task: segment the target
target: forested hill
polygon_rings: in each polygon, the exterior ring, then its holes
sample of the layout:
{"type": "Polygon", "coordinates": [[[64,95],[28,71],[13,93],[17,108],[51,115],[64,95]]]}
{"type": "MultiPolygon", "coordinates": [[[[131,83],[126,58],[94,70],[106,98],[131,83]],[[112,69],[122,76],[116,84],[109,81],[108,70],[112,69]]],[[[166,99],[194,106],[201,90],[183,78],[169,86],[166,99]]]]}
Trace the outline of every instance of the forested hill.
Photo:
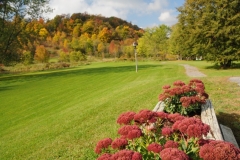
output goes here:
{"type": "Polygon", "coordinates": [[[75,13],[70,16],[71,15],[64,15],[66,14],[56,16],[52,19],[48,20],[45,24],[45,27],[47,30],[51,35],[58,31],[62,32],[62,31],[66,33],[67,35],[71,35],[76,36],[73,34],[77,34],[79,35],[83,33],[87,33],[91,35],[94,34],[99,34],[104,28],[105,27],[107,28],[109,32],[111,32],[112,39],[118,39],[122,40],[126,38],[138,38],[139,36],[138,32],[143,33],[143,30],[136,25],[134,25],[130,22],[128,22],[120,18],[114,17],[106,17],[99,15],[94,15],[86,13],[75,13]]]}
{"type": "MultiPolygon", "coordinates": [[[[85,12],[86,13],[75,13],[70,16],[71,15],[58,15],[53,19],[48,21],[51,25],[52,23],[58,25],[57,27],[61,30],[62,29],[61,26],[62,24],[60,23],[63,23],[71,19],[72,20],[76,22],[76,23],[83,24],[88,21],[92,21],[95,22],[95,25],[104,25],[104,24],[109,26],[112,28],[116,28],[119,26],[129,26],[129,27],[134,29],[135,30],[140,30],[140,28],[136,25],[134,25],[130,22],[128,22],[119,18],[115,17],[106,17],[99,15],[95,15],[89,14],[85,12]]],[[[55,29],[57,28],[53,28],[51,29],[55,29]]]]}
{"type": "Polygon", "coordinates": [[[33,24],[35,29],[35,43],[29,46],[28,43],[25,50],[32,52],[27,54],[33,55],[35,60],[42,62],[48,62],[48,56],[42,56],[48,52],[42,51],[46,49],[52,54],[58,55],[59,61],[64,62],[75,61],[79,61],[86,60],[87,56],[92,56],[104,58],[111,57],[120,58],[129,58],[132,56],[133,50],[132,44],[142,36],[144,32],[141,28],[126,21],[116,17],[111,17],[107,18],[100,15],[92,15],[85,13],[75,13],[71,15],[57,15],[52,19],[45,21],[41,19],[31,23],[33,24]]]}

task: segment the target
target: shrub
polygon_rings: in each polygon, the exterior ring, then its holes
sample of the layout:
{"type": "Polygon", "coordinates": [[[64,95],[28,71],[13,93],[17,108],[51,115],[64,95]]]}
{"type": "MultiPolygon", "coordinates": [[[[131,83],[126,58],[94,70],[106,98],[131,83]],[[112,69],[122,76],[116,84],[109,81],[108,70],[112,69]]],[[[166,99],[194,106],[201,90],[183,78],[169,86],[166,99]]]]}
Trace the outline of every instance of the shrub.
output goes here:
{"type": "Polygon", "coordinates": [[[29,65],[33,63],[33,56],[30,51],[24,51],[22,55],[22,63],[25,65],[29,65]]]}
{"type": "Polygon", "coordinates": [[[62,62],[70,62],[70,60],[68,52],[60,51],[59,56],[59,61],[62,62]]]}
{"type": "Polygon", "coordinates": [[[78,51],[74,51],[70,52],[70,61],[75,62],[83,61],[86,60],[86,54],[85,56],[82,52],[78,51]]]}

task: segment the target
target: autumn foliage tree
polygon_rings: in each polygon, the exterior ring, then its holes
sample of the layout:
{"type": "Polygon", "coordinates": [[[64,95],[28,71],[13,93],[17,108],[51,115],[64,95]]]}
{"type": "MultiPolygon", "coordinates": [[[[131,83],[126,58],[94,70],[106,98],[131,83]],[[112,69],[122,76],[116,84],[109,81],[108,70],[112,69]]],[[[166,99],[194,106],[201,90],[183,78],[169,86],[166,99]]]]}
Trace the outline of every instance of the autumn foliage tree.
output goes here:
{"type": "Polygon", "coordinates": [[[26,0],[22,1],[16,0],[3,0],[1,1],[0,2],[0,63],[2,63],[6,65],[9,65],[20,60],[17,58],[22,56],[18,56],[20,55],[22,51],[22,45],[24,45],[23,42],[27,43],[27,41],[23,41],[19,42],[20,40],[26,38],[22,36],[30,35],[26,31],[25,34],[22,34],[28,24],[39,17],[43,12],[48,12],[50,8],[45,8],[48,6],[49,0],[30,0],[32,1],[26,0]],[[28,18],[28,20],[25,19],[28,18]]]}
{"type": "Polygon", "coordinates": [[[40,45],[36,47],[36,51],[35,54],[34,59],[39,62],[44,63],[48,62],[48,61],[50,57],[50,55],[48,51],[46,51],[45,47],[42,45],[40,45]]]}

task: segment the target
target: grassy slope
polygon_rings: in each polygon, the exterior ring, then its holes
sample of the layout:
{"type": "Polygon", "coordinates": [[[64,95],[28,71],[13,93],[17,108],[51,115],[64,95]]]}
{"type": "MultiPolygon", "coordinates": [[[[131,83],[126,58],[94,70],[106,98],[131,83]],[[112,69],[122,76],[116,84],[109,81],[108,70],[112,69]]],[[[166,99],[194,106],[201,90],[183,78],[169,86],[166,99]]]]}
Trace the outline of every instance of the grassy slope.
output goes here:
{"type": "MultiPolygon", "coordinates": [[[[178,64],[184,62],[168,62],[164,63],[156,62],[139,62],[139,73],[135,72],[135,64],[130,62],[112,62],[110,63],[98,63],[71,69],[33,73],[20,76],[0,77],[0,159],[57,159],[61,158],[66,159],[70,158],[77,159],[87,159],[91,160],[95,158],[93,150],[98,140],[107,137],[116,137],[117,127],[116,120],[119,114],[126,111],[138,111],[142,109],[153,109],[158,100],[158,96],[161,91],[161,87],[165,84],[170,84],[176,80],[188,81],[190,78],[184,74],[184,68],[178,64]]],[[[229,109],[224,108],[224,104],[227,104],[228,99],[221,98],[220,106],[216,105],[221,94],[215,77],[221,77],[221,81],[222,85],[227,85],[228,90],[223,91],[228,92],[232,98],[236,98],[235,94],[239,91],[236,84],[231,83],[229,87],[225,82],[227,79],[229,72],[220,74],[216,70],[204,68],[210,64],[203,62],[190,64],[199,67],[201,71],[208,75],[208,78],[201,78],[206,84],[207,90],[214,102],[214,105],[220,116],[223,114],[227,114],[229,110],[237,111],[236,117],[239,118],[239,114],[240,109],[233,109],[234,105],[229,109]]]]}

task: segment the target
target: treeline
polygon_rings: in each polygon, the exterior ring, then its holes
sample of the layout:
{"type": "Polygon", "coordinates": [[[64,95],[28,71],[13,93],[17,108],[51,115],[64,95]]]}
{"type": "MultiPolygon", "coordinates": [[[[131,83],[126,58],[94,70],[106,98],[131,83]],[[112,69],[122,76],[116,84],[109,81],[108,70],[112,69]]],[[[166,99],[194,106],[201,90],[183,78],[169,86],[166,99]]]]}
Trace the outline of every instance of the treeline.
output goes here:
{"type": "Polygon", "coordinates": [[[87,57],[133,59],[134,53],[133,42],[138,41],[137,52],[139,57],[154,58],[159,60],[180,59],[202,59],[215,62],[223,68],[227,68],[232,66],[233,61],[238,61],[240,57],[240,0],[186,0],[183,6],[178,8],[179,14],[177,23],[171,28],[165,25],[161,25],[143,30],[137,26],[116,17],[107,18],[100,15],[93,15],[86,13],[77,13],[70,15],[58,15],[48,21],[38,17],[49,2],[49,0],[42,1],[40,0],[30,1],[6,0],[0,2],[0,64],[9,65],[21,62],[25,64],[30,64],[35,61],[42,62],[48,62],[50,56],[56,56],[60,62],[72,62],[85,61],[87,57]]]}
{"type": "Polygon", "coordinates": [[[77,62],[86,60],[88,56],[91,56],[103,58],[108,58],[110,57],[127,59],[133,56],[133,50],[132,43],[137,40],[144,34],[144,30],[135,25],[116,17],[107,18],[100,15],[93,15],[86,13],[75,13],[71,15],[56,15],[53,19],[45,20],[42,18],[36,19],[28,22],[20,17],[15,16],[12,21],[9,21],[9,26],[14,26],[14,29],[21,28],[21,33],[17,35],[14,43],[7,48],[5,53],[1,53],[1,64],[9,65],[21,62],[27,65],[32,63],[35,61],[43,63],[48,61],[51,55],[57,57],[60,62],[77,62]]]}

